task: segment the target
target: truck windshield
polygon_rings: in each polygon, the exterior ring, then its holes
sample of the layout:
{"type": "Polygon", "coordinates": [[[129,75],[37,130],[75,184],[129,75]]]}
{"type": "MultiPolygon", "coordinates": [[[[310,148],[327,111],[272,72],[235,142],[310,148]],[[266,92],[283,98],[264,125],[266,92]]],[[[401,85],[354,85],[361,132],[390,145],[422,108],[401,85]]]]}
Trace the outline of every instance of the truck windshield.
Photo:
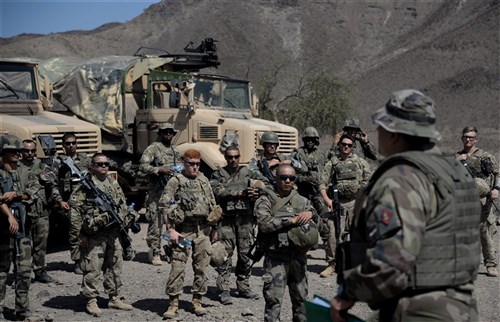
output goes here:
{"type": "Polygon", "coordinates": [[[38,99],[38,94],[35,85],[35,76],[33,68],[29,66],[24,66],[16,64],[11,65],[2,63],[0,66],[0,100],[22,99],[27,99],[34,100],[38,99]]]}
{"type": "Polygon", "coordinates": [[[246,110],[250,109],[249,90],[248,83],[244,82],[239,82],[227,80],[205,79],[197,78],[195,80],[194,97],[195,101],[207,107],[218,109],[231,109],[246,110]]]}

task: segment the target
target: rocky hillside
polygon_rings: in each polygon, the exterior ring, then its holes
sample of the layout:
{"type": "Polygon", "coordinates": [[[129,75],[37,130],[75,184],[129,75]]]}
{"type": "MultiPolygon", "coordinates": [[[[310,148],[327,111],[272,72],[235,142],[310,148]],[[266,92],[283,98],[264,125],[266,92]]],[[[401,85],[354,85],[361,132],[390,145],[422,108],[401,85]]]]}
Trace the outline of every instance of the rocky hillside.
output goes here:
{"type": "Polygon", "coordinates": [[[84,58],[106,55],[131,55],[141,46],[164,49],[170,52],[180,52],[189,40],[197,44],[205,37],[212,37],[218,40],[218,52],[222,63],[218,72],[231,76],[250,79],[256,83],[266,73],[282,66],[279,93],[283,94],[295,85],[297,79],[312,67],[337,75],[352,84],[352,98],[358,114],[371,137],[376,138],[368,115],[384,103],[392,89],[416,88],[429,94],[437,103],[438,125],[443,134],[443,145],[451,151],[460,147],[460,130],[467,125],[477,126],[483,139],[481,145],[500,155],[500,128],[499,18],[500,0],[459,0],[437,1],[402,0],[358,1],[259,0],[239,1],[215,0],[165,0],[151,6],[140,15],[126,23],[110,23],[91,31],[75,31],[51,34],[46,36],[27,34],[0,40],[2,57],[25,56],[44,59],[56,56],[73,56],[84,58]]]}

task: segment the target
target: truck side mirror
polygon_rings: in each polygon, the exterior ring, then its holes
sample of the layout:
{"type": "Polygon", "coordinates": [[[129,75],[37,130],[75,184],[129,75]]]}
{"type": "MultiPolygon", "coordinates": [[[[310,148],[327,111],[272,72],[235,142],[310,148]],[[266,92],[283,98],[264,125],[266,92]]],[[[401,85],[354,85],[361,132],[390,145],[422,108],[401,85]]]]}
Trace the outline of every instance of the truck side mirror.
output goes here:
{"type": "Polygon", "coordinates": [[[181,93],[172,91],[169,96],[169,107],[172,108],[179,108],[180,104],[180,94],[181,93]]]}
{"type": "Polygon", "coordinates": [[[44,84],[43,91],[46,95],[41,94],[42,105],[44,109],[45,110],[46,110],[50,109],[53,105],[53,88],[51,83],[47,76],[44,75],[43,78],[44,84]]]}
{"type": "Polygon", "coordinates": [[[251,110],[253,118],[254,117],[258,117],[259,113],[259,100],[256,94],[254,93],[252,93],[251,110]]]}

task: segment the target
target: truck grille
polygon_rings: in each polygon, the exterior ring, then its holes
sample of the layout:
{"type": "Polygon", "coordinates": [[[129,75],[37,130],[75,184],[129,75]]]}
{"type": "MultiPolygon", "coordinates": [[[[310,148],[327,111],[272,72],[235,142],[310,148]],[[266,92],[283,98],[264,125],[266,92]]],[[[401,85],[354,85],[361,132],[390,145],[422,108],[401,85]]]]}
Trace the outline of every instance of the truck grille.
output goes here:
{"type": "MultiPolygon", "coordinates": [[[[296,134],[292,132],[273,131],[278,135],[280,144],[279,144],[277,152],[285,154],[291,154],[297,146],[297,138],[296,134]]],[[[262,135],[266,131],[255,131],[255,140],[256,154],[258,150],[262,150],[261,146],[260,139],[262,135]]]]}
{"type": "Polygon", "coordinates": [[[204,140],[217,140],[219,137],[219,127],[217,126],[204,125],[200,124],[199,127],[199,139],[204,140]]]}
{"type": "MultiPolygon", "coordinates": [[[[74,132],[77,138],[77,152],[81,153],[85,153],[91,156],[95,153],[99,152],[99,142],[100,136],[95,132],[74,132]]],[[[56,143],[57,147],[57,154],[65,154],[62,144],[62,138],[65,133],[47,133],[37,132],[32,134],[32,138],[36,143],[38,135],[52,135],[56,143]]]]}

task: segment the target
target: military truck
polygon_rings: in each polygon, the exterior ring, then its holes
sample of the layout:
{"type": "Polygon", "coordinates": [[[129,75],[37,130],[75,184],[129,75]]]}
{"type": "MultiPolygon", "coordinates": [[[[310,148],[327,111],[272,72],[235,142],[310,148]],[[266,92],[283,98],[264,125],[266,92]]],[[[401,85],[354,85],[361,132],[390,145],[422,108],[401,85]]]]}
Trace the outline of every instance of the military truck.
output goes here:
{"type": "MultiPolygon", "coordinates": [[[[60,113],[76,116],[101,127],[103,152],[118,163],[119,181],[127,194],[140,191],[146,187],[133,176],[142,153],[149,144],[157,140],[157,129],[159,124],[165,122],[172,123],[178,132],[173,142],[182,151],[188,148],[196,148],[202,152],[202,171],[207,175],[218,166],[224,166],[225,162],[220,150],[221,143],[237,136],[241,152],[241,163],[248,163],[260,147],[260,136],[267,131],[275,131],[280,139],[279,152],[289,154],[298,144],[298,134],[296,128],[258,118],[258,100],[250,82],[201,72],[202,68],[216,68],[219,64],[214,39],[207,38],[195,49],[191,43],[184,48],[185,53],[175,54],[146,55],[147,48],[141,48],[132,56],[109,56],[92,59],[73,66],[69,72],[54,84],[54,95],[56,108],[60,113]]],[[[46,72],[71,65],[58,58],[42,64],[46,72]]]]}
{"type": "MultiPolygon", "coordinates": [[[[59,153],[63,152],[61,141],[64,132],[75,132],[81,151],[92,154],[101,150],[101,141],[100,128],[88,122],[49,111],[52,104],[52,86],[48,78],[40,76],[38,64],[31,59],[0,59],[0,133],[8,133],[18,136],[21,140],[30,139],[38,141],[40,136],[47,135],[52,135],[56,142],[59,153]]],[[[40,141],[36,148],[38,157],[44,156],[42,151],[40,141]]]]}

